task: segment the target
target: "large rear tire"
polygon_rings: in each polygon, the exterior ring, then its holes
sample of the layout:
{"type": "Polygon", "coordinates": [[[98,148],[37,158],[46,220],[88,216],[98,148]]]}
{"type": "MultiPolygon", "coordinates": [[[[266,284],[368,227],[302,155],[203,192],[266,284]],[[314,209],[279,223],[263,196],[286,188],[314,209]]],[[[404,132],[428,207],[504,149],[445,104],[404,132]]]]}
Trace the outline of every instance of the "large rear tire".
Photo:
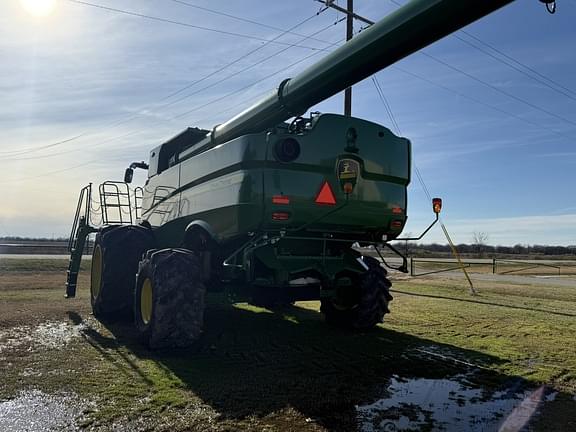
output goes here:
{"type": "Polygon", "coordinates": [[[151,230],[140,226],[107,226],[97,232],[96,236],[92,260],[90,292],[92,309],[95,316],[101,320],[129,319],[132,315],[132,294],[134,287],[134,280],[138,267],[138,263],[145,252],[154,246],[154,237],[151,230]]]}
{"type": "Polygon", "coordinates": [[[198,339],[202,331],[203,323],[205,289],[201,275],[201,261],[198,254],[184,249],[165,249],[157,251],[150,251],[140,263],[136,283],[136,288],[134,294],[134,313],[136,329],[142,342],[151,349],[170,348],[181,348],[190,346],[198,339]]]}
{"type": "Polygon", "coordinates": [[[387,271],[380,265],[379,261],[371,257],[363,256],[363,262],[368,266],[368,270],[357,278],[356,283],[358,288],[357,295],[343,299],[339,297],[321,300],[321,310],[329,324],[341,327],[357,330],[367,330],[373,328],[383,321],[385,314],[390,312],[388,308],[389,303],[393,298],[389,291],[392,284],[387,277],[387,271]]]}

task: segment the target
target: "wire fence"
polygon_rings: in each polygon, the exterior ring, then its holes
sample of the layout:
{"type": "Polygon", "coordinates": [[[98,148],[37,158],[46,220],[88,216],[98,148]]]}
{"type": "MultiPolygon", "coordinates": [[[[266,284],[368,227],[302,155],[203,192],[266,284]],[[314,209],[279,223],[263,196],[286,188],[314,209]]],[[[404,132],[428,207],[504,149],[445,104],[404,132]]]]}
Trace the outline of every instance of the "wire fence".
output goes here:
{"type": "MultiPolygon", "coordinates": [[[[572,276],[576,275],[576,261],[572,260],[551,260],[521,259],[515,260],[509,259],[491,258],[489,259],[463,259],[461,264],[471,273],[479,273],[501,275],[547,276],[572,276]]],[[[433,259],[413,257],[409,259],[409,265],[410,275],[415,277],[447,272],[461,271],[461,268],[455,260],[449,259],[433,259]]]]}

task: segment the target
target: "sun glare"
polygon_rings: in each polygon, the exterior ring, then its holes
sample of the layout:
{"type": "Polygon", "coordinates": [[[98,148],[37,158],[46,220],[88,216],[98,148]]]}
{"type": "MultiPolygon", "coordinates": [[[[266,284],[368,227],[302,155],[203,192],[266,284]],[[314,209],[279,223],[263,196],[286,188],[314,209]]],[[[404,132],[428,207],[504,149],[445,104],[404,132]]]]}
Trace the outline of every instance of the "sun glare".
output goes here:
{"type": "Polygon", "coordinates": [[[49,15],[53,12],[55,6],[56,0],[20,0],[20,2],[23,7],[27,12],[36,17],[45,17],[49,15]]]}

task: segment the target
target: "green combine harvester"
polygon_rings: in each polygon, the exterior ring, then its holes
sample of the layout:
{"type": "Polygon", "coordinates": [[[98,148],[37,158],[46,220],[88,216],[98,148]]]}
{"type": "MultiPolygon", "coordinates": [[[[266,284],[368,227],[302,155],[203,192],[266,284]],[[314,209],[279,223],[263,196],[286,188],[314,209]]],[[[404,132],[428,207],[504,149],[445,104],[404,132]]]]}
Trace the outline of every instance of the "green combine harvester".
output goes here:
{"type": "MultiPolygon", "coordinates": [[[[205,292],[228,290],[246,294],[257,304],[271,306],[306,300],[321,300],[321,310],[329,323],[356,329],[369,329],[382,321],[392,299],[387,272],[377,259],[361,255],[353,245],[373,245],[378,254],[385,247],[400,255],[402,264],[396,270],[406,271],[406,260],[389,242],[399,238],[407,219],[407,187],[411,178],[411,141],[395,135],[384,126],[356,118],[332,114],[316,114],[303,117],[309,108],[401,59],[511,2],[513,0],[412,0],[295,77],[282,81],[275,92],[225,123],[208,130],[189,128],[151,151],[149,162],[134,162],[126,172],[124,182],[106,182],[99,187],[101,221],[92,223],[92,185],[82,189],[71,238],[71,257],[66,290],[67,297],[74,297],[81,256],[90,233],[96,232],[91,269],[91,302],[95,317],[104,320],[132,317],[143,342],[151,348],[188,346],[202,333],[205,292]],[[143,188],[128,188],[135,168],[147,169],[148,177],[143,188]]],[[[442,201],[435,199],[432,206],[438,220],[442,201]]]]}

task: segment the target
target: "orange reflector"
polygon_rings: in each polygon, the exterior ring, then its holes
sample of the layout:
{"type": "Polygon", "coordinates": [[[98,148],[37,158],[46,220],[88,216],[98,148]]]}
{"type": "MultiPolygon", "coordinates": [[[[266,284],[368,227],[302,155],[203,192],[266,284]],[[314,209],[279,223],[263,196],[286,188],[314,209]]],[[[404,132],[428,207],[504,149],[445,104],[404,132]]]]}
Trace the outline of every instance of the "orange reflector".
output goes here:
{"type": "Polygon", "coordinates": [[[272,219],[278,221],[284,221],[289,219],[290,217],[290,213],[288,212],[273,212],[272,215],[272,219]]]}
{"type": "Polygon", "coordinates": [[[272,198],[273,205],[274,204],[286,205],[290,204],[290,199],[288,196],[280,195],[274,195],[272,198]]]}
{"type": "Polygon", "coordinates": [[[325,181],[320,190],[315,200],[316,204],[332,205],[336,205],[336,200],[333,192],[328,182],[325,181]]]}
{"type": "Polygon", "coordinates": [[[343,190],[345,194],[349,194],[352,193],[354,186],[352,183],[348,182],[343,185],[343,190]]]}
{"type": "Polygon", "coordinates": [[[402,208],[398,207],[393,207],[392,209],[392,213],[395,214],[402,214],[403,212],[402,208]]]}
{"type": "Polygon", "coordinates": [[[433,206],[433,209],[434,213],[438,214],[441,212],[442,206],[442,199],[438,198],[433,198],[432,202],[433,206]]]}

